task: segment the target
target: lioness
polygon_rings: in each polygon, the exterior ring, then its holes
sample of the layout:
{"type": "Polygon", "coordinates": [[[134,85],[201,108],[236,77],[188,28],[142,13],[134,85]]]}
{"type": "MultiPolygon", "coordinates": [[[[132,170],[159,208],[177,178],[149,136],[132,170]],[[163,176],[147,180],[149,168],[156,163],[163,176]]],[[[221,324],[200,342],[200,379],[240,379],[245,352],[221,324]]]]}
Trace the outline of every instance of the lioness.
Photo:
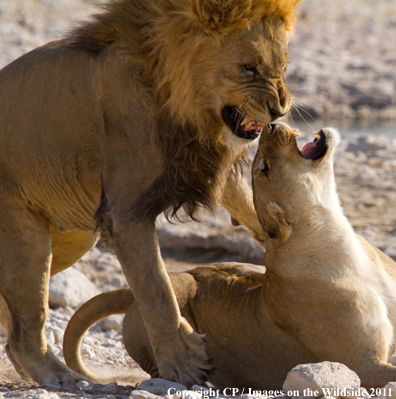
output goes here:
{"type": "MultiPolygon", "coordinates": [[[[396,368],[387,362],[394,349],[396,321],[396,263],[385,254],[354,233],[342,211],[336,191],[333,169],[333,153],[339,141],[338,133],[332,129],[324,129],[300,152],[297,146],[295,132],[286,125],[279,123],[264,128],[253,166],[253,183],[254,201],[259,219],[268,237],[265,259],[266,273],[257,273],[251,265],[217,264],[202,267],[183,273],[171,273],[170,277],[182,314],[199,334],[206,334],[208,355],[213,358],[215,368],[208,380],[217,387],[249,387],[257,389],[280,389],[288,371],[298,364],[329,360],[343,363],[358,373],[365,387],[383,387],[387,382],[396,380],[396,368]]],[[[75,370],[93,380],[98,379],[82,365],[79,349],[83,334],[96,320],[113,313],[126,313],[123,328],[124,344],[129,354],[151,375],[157,376],[158,372],[152,348],[137,305],[129,289],[102,293],[83,305],[71,319],[64,337],[64,353],[67,364],[75,370]]]]}
{"type": "Polygon", "coordinates": [[[287,49],[288,34],[294,22],[294,9],[299,0],[113,0],[103,5],[104,11],[74,31],[64,40],[47,44],[21,57],[0,71],[0,316],[8,331],[7,353],[20,374],[31,377],[40,384],[74,384],[79,378],[50,352],[44,334],[44,325],[47,314],[49,277],[74,263],[95,244],[100,233],[114,249],[143,316],[160,375],[186,384],[203,383],[210,367],[203,340],[181,315],[160,254],[155,228],[156,217],[163,211],[172,216],[182,207],[193,219],[200,207],[211,210],[221,202],[238,222],[246,225],[261,243],[265,238],[254,210],[250,191],[234,167],[265,124],[284,115],[290,107],[290,95],[284,80],[288,60],[287,49]]]}

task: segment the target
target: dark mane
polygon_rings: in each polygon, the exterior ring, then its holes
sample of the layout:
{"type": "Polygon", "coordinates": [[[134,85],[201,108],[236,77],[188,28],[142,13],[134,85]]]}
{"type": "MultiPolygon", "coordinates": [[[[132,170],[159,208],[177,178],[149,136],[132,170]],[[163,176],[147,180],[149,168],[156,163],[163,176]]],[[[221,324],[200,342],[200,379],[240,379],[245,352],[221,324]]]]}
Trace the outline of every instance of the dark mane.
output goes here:
{"type": "Polygon", "coordinates": [[[97,6],[99,12],[91,16],[90,20],[83,22],[69,32],[68,38],[73,45],[94,53],[100,51],[121,38],[128,40],[135,49],[143,46],[145,35],[143,31],[147,30],[149,22],[155,15],[154,9],[149,7],[150,2],[146,2],[139,0],[113,0],[97,6]]]}
{"type": "Polygon", "coordinates": [[[154,220],[161,212],[165,212],[168,219],[174,217],[179,210],[183,209],[190,218],[196,220],[199,209],[204,208],[212,212],[217,207],[219,190],[224,172],[229,164],[230,152],[227,146],[210,137],[204,142],[200,140],[197,129],[191,125],[183,126],[178,123],[170,116],[165,107],[158,117],[157,124],[158,132],[157,136],[165,158],[165,169],[160,177],[156,179],[148,189],[132,205],[128,216],[134,218],[147,218],[154,220]]]}

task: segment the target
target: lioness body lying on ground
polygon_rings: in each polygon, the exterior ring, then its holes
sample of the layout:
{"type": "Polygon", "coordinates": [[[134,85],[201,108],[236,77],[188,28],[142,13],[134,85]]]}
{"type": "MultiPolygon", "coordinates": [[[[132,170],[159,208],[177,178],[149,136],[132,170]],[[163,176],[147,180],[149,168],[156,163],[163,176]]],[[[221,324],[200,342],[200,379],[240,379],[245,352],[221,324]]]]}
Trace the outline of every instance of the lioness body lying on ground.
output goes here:
{"type": "MultiPolygon", "coordinates": [[[[365,387],[383,387],[387,382],[396,380],[396,368],[387,362],[394,349],[396,322],[396,265],[394,261],[355,233],[343,214],[336,191],[333,169],[333,153],[339,139],[335,131],[328,129],[321,131],[315,142],[307,144],[301,154],[297,147],[295,133],[283,123],[264,128],[253,166],[254,203],[261,223],[268,236],[265,260],[266,274],[253,271],[249,265],[216,264],[197,268],[186,273],[171,273],[170,277],[182,314],[199,334],[206,334],[208,355],[212,357],[215,369],[209,376],[209,381],[217,387],[249,387],[259,389],[279,389],[291,368],[299,364],[329,360],[343,363],[358,373],[365,387]]],[[[80,308],[70,321],[64,337],[64,354],[67,364],[76,371],[92,379],[97,379],[83,365],[78,352],[83,334],[96,320],[113,313],[126,313],[123,328],[124,344],[129,354],[151,375],[158,375],[153,354],[141,316],[131,293],[126,289],[102,294],[92,299],[80,308]]]]}
{"type": "Polygon", "coordinates": [[[299,0],[115,0],[103,5],[106,11],[75,31],[65,40],[48,44],[21,57],[0,71],[0,318],[8,332],[7,353],[20,374],[43,384],[72,384],[79,378],[52,354],[43,335],[48,305],[48,285],[50,276],[70,266],[94,245],[100,232],[116,253],[145,322],[160,374],[164,377],[189,385],[203,382],[210,367],[202,339],[180,314],[172,288],[161,258],[155,231],[155,218],[163,211],[173,214],[183,206],[189,216],[195,217],[198,207],[213,209],[219,201],[228,209],[234,219],[248,227],[260,242],[265,239],[253,207],[251,192],[234,168],[265,124],[283,115],[290,107],[290,96],[284,81],[287,62],[288,33],[294,21],[294,9],[299,0]]]}

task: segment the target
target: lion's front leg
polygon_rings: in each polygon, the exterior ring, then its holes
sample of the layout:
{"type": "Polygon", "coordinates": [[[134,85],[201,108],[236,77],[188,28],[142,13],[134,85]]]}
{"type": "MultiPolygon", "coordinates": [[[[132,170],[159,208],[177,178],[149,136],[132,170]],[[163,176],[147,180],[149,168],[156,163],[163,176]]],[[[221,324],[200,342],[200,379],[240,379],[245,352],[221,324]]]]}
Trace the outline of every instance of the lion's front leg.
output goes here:
{"type": "Polygon", "coordinates": [[[141,222],[132,222],[127,225],[120,226],[115,223],[114,228],[113,239],[116,253],[121,264],[127,280],[134,295],[148,333],[160,375],[164,378],[182,383],[188,386],[195,384],[202,384],[207,378],[207,370],[211,369],[205,350],[204,337],[196,333],[181,315],[168,275],[161,257],[154,223],[146,220],[141,222]]]}
{"type": "Polygon", "coordinates": [[[253,202],[253,196],[252,191],[249,186],[243,178],[237,171],[233,170],[228,176],[224,189],[221,203],[236,221],[245,226],[250,230],[253,236],[260,245],[264,246],[266,239],[265,235],[256,213],[253,202]]]}

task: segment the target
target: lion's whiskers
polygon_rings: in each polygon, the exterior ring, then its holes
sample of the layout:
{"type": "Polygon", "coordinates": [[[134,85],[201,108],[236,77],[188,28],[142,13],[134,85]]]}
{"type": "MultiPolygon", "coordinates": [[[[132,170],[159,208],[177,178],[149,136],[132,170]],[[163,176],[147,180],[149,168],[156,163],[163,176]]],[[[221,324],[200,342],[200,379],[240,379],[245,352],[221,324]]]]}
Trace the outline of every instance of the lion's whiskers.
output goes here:
{"type": "MultiPolygon", "coordinates": [[[[312,120],[312,121],[316,123],[317,121],[309,112],[307,109],[307,107],[302,104],[301,105],[301,101],[294,99],[291,105],[291,109],[294,109],[302,120],[311,128],[309,129],[313,129],[313,127],[311,125],[303,115],[302,113],[303,112],[307,114],[312,120]],[[301,113],[300,110],[302,111],[301,113]]],[[[292,123],[294,123],[293,118],[291,113],[289,113],[289,115],[292,121],[292,123]]]]}
{"type": "Polygon", "coordinates": [[[234,112],[232,114],[233,117],[237,116],[237,120],[235,132],[234,132],[236,135],[239,126],[240,126],[245,116],[245,113],[243,103],[234,108],[234,112]]]}

